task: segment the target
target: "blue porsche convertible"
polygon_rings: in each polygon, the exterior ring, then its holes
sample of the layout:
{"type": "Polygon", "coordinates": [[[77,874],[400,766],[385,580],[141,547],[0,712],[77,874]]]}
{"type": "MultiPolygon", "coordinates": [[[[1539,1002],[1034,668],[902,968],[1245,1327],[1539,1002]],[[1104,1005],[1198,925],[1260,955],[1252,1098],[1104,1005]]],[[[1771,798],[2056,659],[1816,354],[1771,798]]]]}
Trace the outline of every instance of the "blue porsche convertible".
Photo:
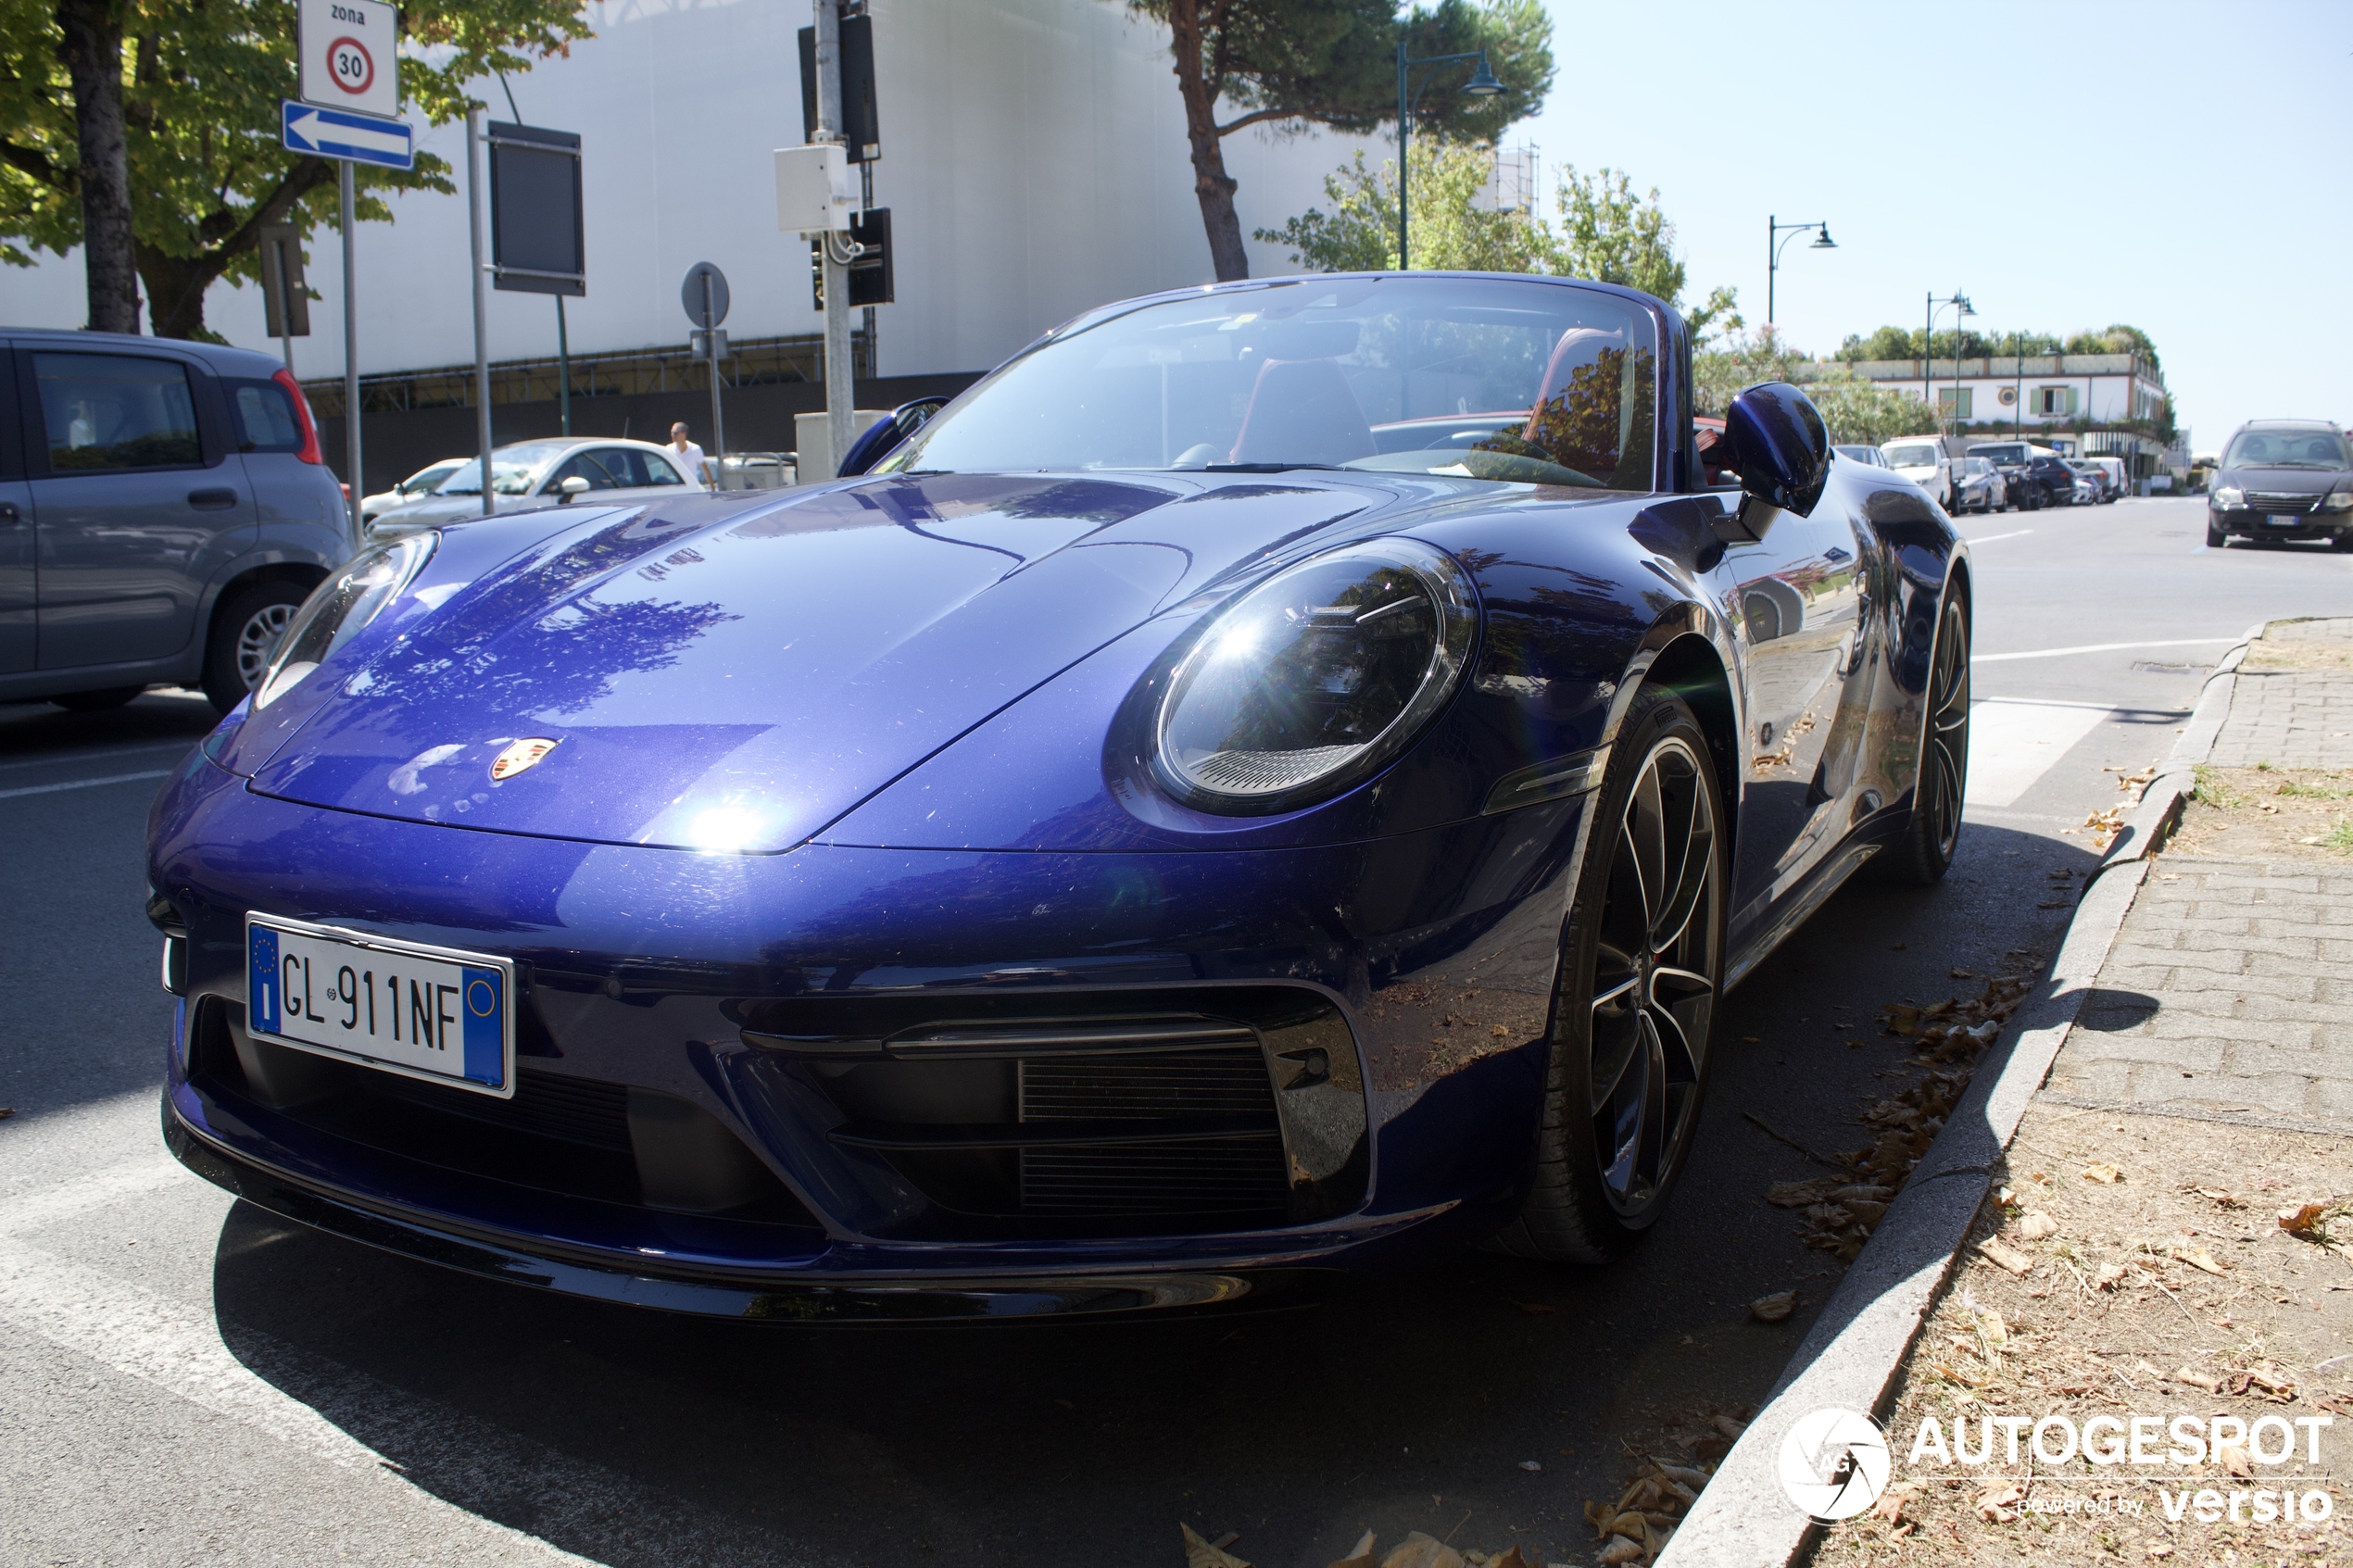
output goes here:
{"type": "Polygon", "coordinates": [[[1673,310],[1634,291],[1539,278],[1422,273],[1278,278],[1106,306],[1048,334],[926,420],[914,408],[860,445],[853,477],[798,490],[506,513],[406,536],[357,558],[308,598],[254,693],[171,777],[152,815],[149,899],[176,1008],[162,1123],[180,1160],[252,1203],[318,1228],[466,1271],[565,1292],[692,1311],[787,1320],[1019,1316],[1271,1300],[1316,1280],[1483,1241],[1533,1258],[1599,1263],[1636,1243],[1667,1204],[1698,1124],[1718,999],[1856,871],[1932,883],[1955,856],[1967,759],[1970,570],[1949,520],[1912,483],[1833,456],[1819,413],[1791,385],[1753,386],[1718,420],[1694,420],[1687,329],[1673,310]]]}

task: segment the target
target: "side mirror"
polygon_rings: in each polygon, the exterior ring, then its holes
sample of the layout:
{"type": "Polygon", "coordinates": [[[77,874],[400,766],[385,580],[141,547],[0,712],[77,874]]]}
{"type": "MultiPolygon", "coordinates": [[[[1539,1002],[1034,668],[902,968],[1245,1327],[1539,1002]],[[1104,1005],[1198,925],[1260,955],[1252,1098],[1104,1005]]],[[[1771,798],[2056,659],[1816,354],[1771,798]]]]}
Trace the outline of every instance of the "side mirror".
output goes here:
{"type": "Polygon", "coordinates": [[[866,473],[893,449],[922,428],[949,400],[936,396],[917,399],[902,405],[862,433],[846,456],[837,477],[846,478],[866,473]]]}
{"type": "Polygon", "coordinates": [[[1769,522],[1751,502],[1807,516],[1819,500],[1831,470],[1831,456],[1827,426],[1818,409],[1799,388],[1784,383],[1767,383],[1747,388],[1733,398],[1727,409],[1725,440],[1733,470],[1740,475],[1745,497],[1737,521],[1746,540],[1760,539],[1769,522]]]}
{"type": "Polygon", "coordinates": [[[559,486],[560,504],[569,504],[578,496],[586,493],[590,488],[590,483],[584,477],[575,475],[562,480],[559,486]]]}

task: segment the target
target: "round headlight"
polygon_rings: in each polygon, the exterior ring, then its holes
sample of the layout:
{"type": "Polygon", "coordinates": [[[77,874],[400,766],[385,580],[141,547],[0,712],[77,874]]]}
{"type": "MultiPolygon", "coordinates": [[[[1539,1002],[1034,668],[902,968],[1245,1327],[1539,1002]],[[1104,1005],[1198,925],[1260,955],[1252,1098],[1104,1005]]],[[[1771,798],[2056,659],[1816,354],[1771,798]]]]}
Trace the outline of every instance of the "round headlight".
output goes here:
{"type": "Polygon", "coordinates": [[[1475,596],[1462,570],[1444,553],[1411,540],[1382,540],[1340,548],[1281,571],[1219,613],[1177,666],[1157,712],[1153,762],[1161,784],[1188,804],[1213,810],[1259,812],[1288,809],[1336,792],[1394,758],[1442,705],[1463,674],[1476,622],[1475,596]]]}
{"type": "Polygon", "coordinates": [[[439,537],[435,532],[411,533],[361,553],[317,587],[296,613],[254,693],[251,702],[258,712],[291,689],[388,607],[431,558],[439,537]]]}

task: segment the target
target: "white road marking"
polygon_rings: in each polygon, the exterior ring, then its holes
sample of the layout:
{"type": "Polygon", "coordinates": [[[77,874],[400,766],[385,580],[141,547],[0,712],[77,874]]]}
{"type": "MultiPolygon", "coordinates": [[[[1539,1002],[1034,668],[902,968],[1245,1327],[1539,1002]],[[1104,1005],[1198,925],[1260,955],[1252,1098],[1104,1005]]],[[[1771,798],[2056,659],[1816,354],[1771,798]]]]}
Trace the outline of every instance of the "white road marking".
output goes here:
{"type": "Polygon", "coordinates": [[[190,748],[190,742],[169,742],[61,754],[0,764],[0,771],[17,771],[31,768],[57,767],[74,763],[99,762],[124,760],[152,752],[183,753],[190,748]]]}
{"type": "Polygon", "coordinates": [[[663,1543],[675,1561],[806,1563],[812,1559],[756,1527],[749,1529],[690,1500],[486,1423],[253,1329],[232,1325],[233,1351],[208,1299],[178,1299],[114,1272],[67,1260],[19,1239],[19,1234],[146,1193],[186,1185],[216,1198],[222,1214],[233,1200],[164,1158],[144,1157],[7,1201],[0,1238],[0,1320],[340,1467],[402,1487],[432,1517],[416,1524],[455,1537],[467,1561],[585,1565],[632,1549],[621,1531],[663,1543]],[[512,1495],[531,1497],[550,1527],[596,1555],[578,1556],[530,1533],[494,1523],[476,1511],[512,1495]],[[431,1491],[407,1479],[389,1455],[434,1474],[431,1491]],[[364,1423],[376,1446],[361,1441],[336,1422],[339,1412],[364,1423]]]}
{"type": "Polygon", "coordinates": [[[2013,805],[2066,752],[2093,731],[2112,709],[2065,704],[2006,701],[1977,704],[1971,713],[1965,804],[1966,808],[2002,808],[2013,805]]]}
{"type": "Polygon", "coordinates": [[[1984,536],[1964,536],[1964,542],[1972,545],[1994,542],[2025,535],[2032,533],[2033,529],[2020,529],[2006,533],[1984,536]]]}
{"type": "Polygon", "coordinates": [[[2230,645],[2243,640],[2241,635],[2125,642],[2068,646],[1998,654],[1972,654],[1972,664],[2060,657],[2101,652],[2158,647],[2230,645]]]}
{"type": "Polygon", "coordinates": [[[0,800],[169,777],[174,770],[157,770],[32,786],[24,786],[0,791],[0,800]]]}

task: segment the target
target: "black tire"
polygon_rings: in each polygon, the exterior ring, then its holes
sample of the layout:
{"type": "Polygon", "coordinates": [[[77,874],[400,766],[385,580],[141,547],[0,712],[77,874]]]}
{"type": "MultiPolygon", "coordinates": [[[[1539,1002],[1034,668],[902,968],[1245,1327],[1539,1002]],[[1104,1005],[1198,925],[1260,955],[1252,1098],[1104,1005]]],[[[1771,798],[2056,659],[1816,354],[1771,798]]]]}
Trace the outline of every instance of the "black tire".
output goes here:
{"type": "Polygon", "coordinates": [[[1721,985],[1728,890],[1722,795],[1706,738],[1687,705],[1658,688],[1639,694],[1619,732],[1603,786],[1592,798],[1593,824],[1564,940],[1532,1186],[1520,1212],[1494,1240],[1501,1250],[1542,1261],[1600,1264],[1626,1252],[1663,1212],[1690,1148],[1707,1080],[1714,1001],[1721,985]]]}
{"type": "Polygon", "coordinates": [[[2218,525],[2209,521],[2206,533],[2206,543],[2209,548],[2222,548],[2227,547],[2229,537],[2225,531],[2218,525]]]}
{"type": "Polygon", "coordinates": [[[276,643],[310,591],[299,583],[272,580],[241,590],[216,612],[206,651],[202,686],[217,711],[225,714],[247,695],[266,669],[276,643]]]}
{"type": "Polygon", "coordinates": [[[140,696],[146,688],[141,685],[129,686],[54,696],[46,699],[55,706],[74,712],[93,712],[109,710],[124,706],[140,696]]]}
{"type": "Polygon", "coordinates": [[[1878,879],[1913,885],[1931,885],[1944,877],[1957,854],[1966,792],[1969,712],[1969,622],[1958,596],[1948,596],[1941,610],[1931,664],[1918,775],[1910,815],[1899,837],[1872,858],[1870,867],[1878,879]]]}

